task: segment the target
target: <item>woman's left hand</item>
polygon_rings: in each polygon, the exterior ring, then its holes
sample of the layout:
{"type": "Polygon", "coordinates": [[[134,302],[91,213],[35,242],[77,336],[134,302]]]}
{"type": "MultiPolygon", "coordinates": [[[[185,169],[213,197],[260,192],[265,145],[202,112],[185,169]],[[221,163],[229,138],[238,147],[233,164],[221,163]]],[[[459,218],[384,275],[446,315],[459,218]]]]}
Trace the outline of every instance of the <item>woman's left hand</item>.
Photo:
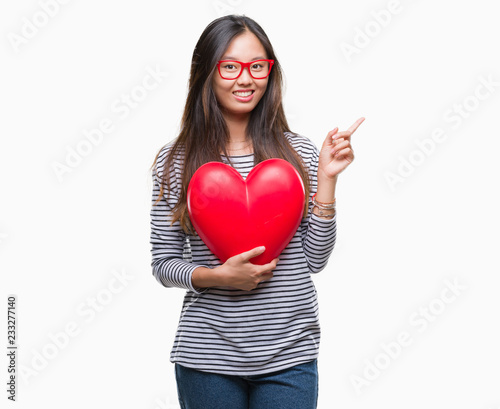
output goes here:
{"type": "Polygon", "coordinates": [[[327,134],[327,136],[323,143],[319,156],[318,171],[318,178],[321,174],[328,179],[333,179],[345,169],[354,159],[354,154],[351,145],[351,136],[365,119],[364,117],[360,117],[347,131],[338,132],[338,128],[335,128],[327,134]]]}

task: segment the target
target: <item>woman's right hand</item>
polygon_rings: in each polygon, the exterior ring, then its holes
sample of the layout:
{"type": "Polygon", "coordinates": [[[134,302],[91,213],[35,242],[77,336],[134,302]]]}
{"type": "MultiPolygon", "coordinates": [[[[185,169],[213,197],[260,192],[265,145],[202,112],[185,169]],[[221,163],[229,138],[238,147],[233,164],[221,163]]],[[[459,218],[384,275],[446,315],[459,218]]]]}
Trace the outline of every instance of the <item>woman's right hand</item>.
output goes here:
{"type": "Polygon", "coordinates": [[[252,264],[249,260],[261,254],[265,251],[265,247],[261,246],[245,252],[236,255],[227,259],[225,263],[213,269],[200,266],[193,271],[192,280],[193,286],[200,288],[223,286],[227,286],[242,290],[249,291],[257,287],[260,282],[267,280],[273,277],[273,271],[276,267],[278,261],[278,257],[266,264],[262,265],[258,265],[252,264]]]}
{"type": "Polygon", "coordinates": [[[253,264],[248,260],[261,254],[265,251],[265,247],[261,246],[245,252],[236,255],[227,259],[223,265],[216,267],[219,271],[222,277],[226,280],[226,285],[239,289],[249,291],[257,287],[260,282],[267,280],[273,277],[273,271],[276,267],[278,261],[278,257],[266,264],[262,265],[257,265],[253,264]]]}

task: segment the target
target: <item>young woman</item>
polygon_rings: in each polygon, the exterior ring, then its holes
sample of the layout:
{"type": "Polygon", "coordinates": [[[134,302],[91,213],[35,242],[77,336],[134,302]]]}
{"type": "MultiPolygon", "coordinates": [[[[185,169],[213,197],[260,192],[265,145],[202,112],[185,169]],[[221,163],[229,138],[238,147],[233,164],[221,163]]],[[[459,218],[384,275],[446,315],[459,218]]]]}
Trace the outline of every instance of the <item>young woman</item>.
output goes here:
{"type": "Polygon", "coordinates": [[[339,133],[338,128],[329,131],[320,152],[309,138],[290,132],[282,104],[282,71],[267,35],[255,21],[245,16],[229,15],[215,20],[206,27],[195,48],[192,59],[188,94],[178,138],[160,149],[153,164],[153,203],[151,215],[152,270],[155,277],[164,287],[179,287],[187,290],[170,359],[174,363],[180,404],[185,409],[294,408],[316,408],[318,392],[317,361],[320,337],[316,291],[310,275],[325,268],[336,238],[335,188],[338,176],[354,159],[350,142],[352,134],[365,118],[361,118],[347,131],[339,133]],[[192,227],[186,205],[187,187],[194,172],[207,161],[218,161],[231,165],[245,178],[255,165],[269,158],[282,158],[294,166],[303,180],[306,192],[303,219],[293,238],[278,258],[264,265],[254,265],[249,260],[266,250],[258,247],[232,257],[223,263],[211,252],[192,227]]]}

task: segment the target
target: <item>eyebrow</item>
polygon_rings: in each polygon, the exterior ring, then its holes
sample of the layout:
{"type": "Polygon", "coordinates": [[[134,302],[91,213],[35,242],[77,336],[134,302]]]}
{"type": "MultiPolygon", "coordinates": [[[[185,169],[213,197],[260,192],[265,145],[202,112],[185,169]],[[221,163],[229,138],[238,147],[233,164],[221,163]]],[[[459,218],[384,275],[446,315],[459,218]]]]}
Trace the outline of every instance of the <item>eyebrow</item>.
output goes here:
{"type": "MultiPolygon", "coordinates": [[[[239,60],[236,58],[231,56],[227,56],[227,55],[222,57],[222,60],[239,60]]],[[[266,59],[266,57],[260,56],[256,57],[254,57],[251,61],[261,60],[262,59],[266,59]]]]}

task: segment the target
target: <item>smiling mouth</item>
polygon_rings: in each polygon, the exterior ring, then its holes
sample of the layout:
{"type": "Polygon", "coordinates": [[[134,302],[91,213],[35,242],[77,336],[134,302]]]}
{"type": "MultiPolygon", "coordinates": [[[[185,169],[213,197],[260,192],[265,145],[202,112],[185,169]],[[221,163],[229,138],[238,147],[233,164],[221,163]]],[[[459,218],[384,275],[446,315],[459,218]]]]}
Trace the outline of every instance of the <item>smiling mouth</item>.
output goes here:
{"type": "Polygon", "coordinates": [[[233,92],[234,95],[242,97],[247,97],[253,94],[255,91],[251,90],[253,91],[239,92],[237,91],[233,92]]]}

